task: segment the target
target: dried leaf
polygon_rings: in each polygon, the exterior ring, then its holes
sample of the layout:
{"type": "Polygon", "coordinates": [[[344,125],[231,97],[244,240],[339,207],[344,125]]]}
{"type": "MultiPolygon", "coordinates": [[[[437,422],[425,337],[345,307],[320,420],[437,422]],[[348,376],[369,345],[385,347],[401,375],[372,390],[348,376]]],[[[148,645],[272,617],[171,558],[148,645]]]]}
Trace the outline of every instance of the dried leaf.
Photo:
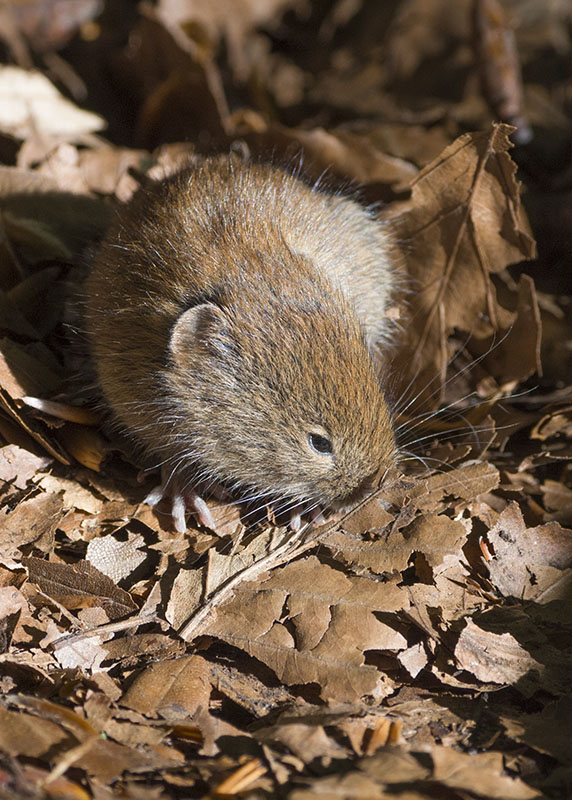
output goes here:
{"type": "Polygon", "coordinates": [[[206,626],[205,632],[244,650],[272,668],[280,679],[288,685],[312,682],[319,683],[323,697],[340,702],[353,702],[363,695],[381,696],[390,691],[391,682],[375,668],[365,663],[363,651],[401,649],[407,645],[403,636],[377,620],[373,611],[385,609],[383,586],[364,579],[347,577],[320,563],[312,557],[275,571],[267,580],[254,587],[240,586],[234,600],[223,606],[216,619],[206,626]]]}
{"type": "Polygon", "coordinates": [[[564,764],[569,765],[572,759],[572,701],[570,696],[564,696],[558,700],[548,703],[540,712],[529,714],[520,714],[517,719],[506,716],[500,719],[511,737],[555,758],[564,764]]]}
{"type": "Polygon", "coordinates": [[[507,685],[513,685],[533,670],[541,674],[543,670],[543,665],[535,660],[518,642],[510,633],[497,634],[486,631],[476,625],[472,620],[468,620],[466,627],[462,631],[455,649],[455,656],[460,667],[475,675],[478,680],[489,683],[495,683],[507,685]]]}
{"type": "Polygon", "coordinates": [[[494,558],[487,564],[492,582],[503,595],[524,599],[536,599],[542,603],[552,598],[547,594],[553,583],[557,586],[562,576],[562,571],[572,567],[572,531],[561,527],[557,522],[552,522],[532,528],[526,526],[519,506],[513,502],[501,513],[496,524],[487,537],[494,549],[494,558]]]}
{"type": "Polygon", "coordinates": [[[13,483],[16,488],[24,489],[29,481],[38,471],[42,471],[51,463],[51,459],[44,456],[42,457],[36,455],[15,445],[7,445],[4,447],[0,448],[0,480],[13,483]]]}
{"type": "Polygon", "coordinates": [[[498,800],[528,800],[539,796],[537,791],[524,784],[522,780],[505,774],[503,759],[501,753],[481,753],[474,756],[443,747],[434,747],[431,754],[434,766],[434,780],[448,787],[473,792],[479,797],[498,800]]]}
{"type": "Polygon", "coordinates": [[[34,131],[49,135],[64,135],[71,139],[82,135],[100,130],[105,126],[104,120],[96,114],[80,109],[60,94],[55,87],[45,76],[38,72],[26,71],[14,66],[1,66],[0,71],[0,130],[25,139],[34,131]]]}
{"type": "Polygon", "coordinates": [[[92,514],[98,513],[102,507],[102,501],[98,498],[90,491],[76,482],[69,479],[61,478],[51,475],[47,475],[38,480],[38,485],[48,493],[61,493],[63,498],[63,503],[66,508],[76,508],[92,514]]]}
{"type": "Polygon", "coordinates": [[[44,755],[55,747],[69,742],[68,734],[53,722],[33,716],[0,708],[0,748],[5,752],[15,756],[23,755],[28,757],[37,758],[44,755]]]}
{"type": "Polygon", "coordinates": [[[16,556],[19,549],[33,541],[38,549],[48,552],[52,550],[56,528],[64,514],[61,498],[47,494],[41,494],[33,498],[19,503],[13,511],[4,508],[0,513],[0,560],[10,559],[16,556]]]}
{"type": "Polygon", "coordinates": [[[140,549],[144,544],[144,539],[140,535],[128,534],[127,541],[119,541],[110,535],[91,540],[88,544],[86,554],[86,560],[102,573],[108,576],[115,584],[129,575],[148,558],[140,549]]]}
{"type": "Polygon", "coordinates": [[[192,717],[199,707],[208,708],[211,689],[209,679],[210,672],[208,663],[197,654],[173,660],[167,660],[151,665],[139,676],[122,697],[122,704],[148,715],[175,716],[179,717],[182,713],[192,717]]]}
{"type": "Polygon", "coordinates": [[[111,619],[116,619],[134,611],[137,607],[128,593],[119,588],[106,576],[101,573],[87,562],[79,562],[74,565],[53,563],[29,556],[21,561],[28,570],[30,581],[37,584],[43,592],[69,609],[102,607],[111,619]]]}
{"type": "Polygon", "coordinates": [[[443,376],[449,359],[446,343],[448,335],[456,328],[481,338],[510,326],[511,315],[499,305],[490,275],[502,269],[508,264],[534,256],[534,244],[529,234],[520,205],[518,185],[515,179],[515,166],[508,155],[510,128],[496,124],[489,133],[465,134],[447,148],[438,159],[425,167],[411,184],[411,200],[394,205],[391,214],[399,236],[408,242],[407,265],[415,287],[404,349],[409,353],[403,364],[406,374],[404,385],[413,380],[412,396],[420,395],[438,374],[443,376]]]}

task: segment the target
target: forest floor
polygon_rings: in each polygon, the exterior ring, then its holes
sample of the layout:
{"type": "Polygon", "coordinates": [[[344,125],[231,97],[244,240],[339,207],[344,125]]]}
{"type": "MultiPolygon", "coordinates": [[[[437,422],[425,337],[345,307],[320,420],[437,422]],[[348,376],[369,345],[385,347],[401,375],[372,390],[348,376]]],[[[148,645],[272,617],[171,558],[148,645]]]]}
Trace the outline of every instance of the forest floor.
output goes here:
{"type": "Polygon", "coordinates": [[[0,797],[63,800],[201,798],[522,800],[572,797],[572,11],[567,0],[175,0],[141,3],[107,0],[9,0],[0,7],[0,797]],[[116,203],[128,200],[145,176],[158,177],[192,158],[231,151],[236,158],[270,159],[374,205],[393,237],[404,296],[394,304],[395,340],[385,360],[404,460],[371,497],[341,518],[293,533],[269,518],[250,525],[243,507],[210,501],[214,531],[190,519],[187,533],[176,533],[167,508],[143,502],[156,480],[83,395],[70,353],[65,295],[78,284],[116,203]]]}

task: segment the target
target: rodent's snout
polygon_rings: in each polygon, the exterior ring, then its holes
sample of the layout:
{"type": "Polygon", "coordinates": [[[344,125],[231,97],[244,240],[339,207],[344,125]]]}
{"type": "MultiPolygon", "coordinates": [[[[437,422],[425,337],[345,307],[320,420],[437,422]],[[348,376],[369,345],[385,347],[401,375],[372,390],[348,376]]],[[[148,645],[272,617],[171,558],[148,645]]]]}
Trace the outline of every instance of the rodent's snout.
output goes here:
{"type": "Polygon", "coordinates": [[[355,505],[380,488],[383,482],[383,480],[389,469],[387,465],[383,465],[374,472],[365,478],[352,490],[334,502],[331,506],[333,511],[348,511],[355,505]]]}

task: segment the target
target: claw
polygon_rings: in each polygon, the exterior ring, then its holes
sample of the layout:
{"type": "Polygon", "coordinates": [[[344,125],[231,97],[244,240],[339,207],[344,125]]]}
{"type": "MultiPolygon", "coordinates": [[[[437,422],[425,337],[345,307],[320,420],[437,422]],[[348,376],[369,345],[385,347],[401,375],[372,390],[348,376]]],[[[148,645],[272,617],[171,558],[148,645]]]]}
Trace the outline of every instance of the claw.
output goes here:
{"type": "Polygon", "coordinates": [[[175,529],[180,533],[185,533],[187,529],[186,519],[188,507],[194,511],[201,524],[214,530],[216,527],[214,519],[204,499],[195,492],[183,491],[180,487],[179,482],[169,473],[163,470],[161,484],[153,489],[145,498],[145,502],[154,507],[164,498],[169,496],[171,500],[171,515],[175,529]]]}
{"type": "Polygon", "coordinates": [[[195,493],[191,493],[187,498],[189,502],[196,514],[200,522],[205,526],[213,530],[216,528],[215,522],[207,505],[203,498],[195,493]]]}
{"type": "Polygon", "coordinates": [[[186,507],[184,495],[178,492],[174,494],[173,493],[171,510],[173,522],[178,533],[185,533],[187,529],[186,520],[186,507]]]}
{"type": "Polygon", "coordinates": [[[311,508],[307,510],[307,505],[300,504],[291,509],[290,514],[290,520],[289,527],[296,532],[300,530],[304,521],[309,519],[313,524],[322,524],[326,522],[322,509],[318,507],[311,508]]]}
{"type": "Polygon", "coordinates": [[[152,507],[156,505],[161,501],[165,494],[165,487],[161,484],[153,489],[149,494],[145,497],[144,502],[152,507]]]}
{"type": "Polygon", "coordinates": [[[326,519],[321,508],[320,507],[316,507],[309,512],[309,515],[312,522],[320,525],[325,523],[326,519]]]}
{"type": "Polygon", "coordinates": [[[290,515],[290,528],[294,531],[299,531],[301,527],[302,521],[301,506],[298,506],[291,510],[290,515]]]}

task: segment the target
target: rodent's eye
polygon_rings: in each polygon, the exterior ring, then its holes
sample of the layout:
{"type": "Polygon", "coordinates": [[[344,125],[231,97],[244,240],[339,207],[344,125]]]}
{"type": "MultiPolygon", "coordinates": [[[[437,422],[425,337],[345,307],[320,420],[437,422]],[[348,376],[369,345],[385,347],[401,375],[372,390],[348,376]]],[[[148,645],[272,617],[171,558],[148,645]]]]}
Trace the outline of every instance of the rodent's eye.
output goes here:
{"type": "Polygon", "coordinates": [[[309,441],[311,446],[317,453],[322,454],[329,454],[333,453],[333,446],[331,441],[327,438],[319,434],[311,433],[309,436],[309,441]]]}

